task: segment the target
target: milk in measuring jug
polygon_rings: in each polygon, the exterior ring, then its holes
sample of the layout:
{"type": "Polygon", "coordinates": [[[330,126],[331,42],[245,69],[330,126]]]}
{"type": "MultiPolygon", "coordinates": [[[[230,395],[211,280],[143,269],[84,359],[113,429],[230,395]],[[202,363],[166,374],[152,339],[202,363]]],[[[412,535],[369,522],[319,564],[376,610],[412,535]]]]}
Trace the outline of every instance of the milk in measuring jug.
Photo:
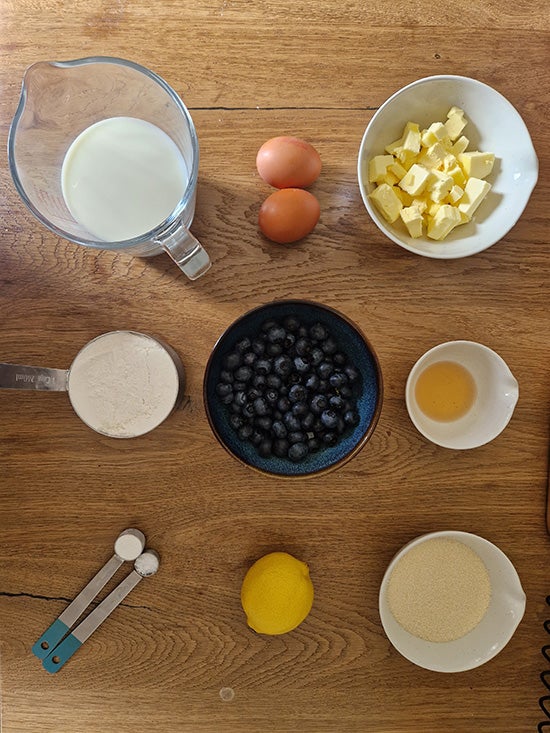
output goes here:
{"type": "Polygon", "coordinates": [[[145,120],[129,117],[116,117],[102,120],[85,129],[72,143],[65,156],[61,173],[63,197],[71,214],[93,237],[109,242],[125,240],[142,235],[156,227],[172,213],[184,195],[188,181],[188,172],[183,157],[173,140],[161,129],[145,120]]]}

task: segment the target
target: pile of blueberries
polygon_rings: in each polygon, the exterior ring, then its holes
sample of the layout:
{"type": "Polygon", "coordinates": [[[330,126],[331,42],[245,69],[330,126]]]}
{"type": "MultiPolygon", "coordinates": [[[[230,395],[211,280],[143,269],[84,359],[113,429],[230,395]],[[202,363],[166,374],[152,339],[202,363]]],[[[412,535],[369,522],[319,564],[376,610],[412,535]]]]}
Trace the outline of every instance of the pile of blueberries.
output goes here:
{"type": "Polygon", "coordinates": [[[272,319],[261,324],[259,333],[243,338],[223,357],[222,368],[215,390],[219,398],[229,411],[229,422],[241,440],[252,442],[261,457],[275,456],[297,462],[324,447],[335,446],[348,429],[355,427],[359,422],[357,399],[361,392],[361,378],[358,370],[341,350],[326,326],[319,322],[308,327],[291,315],[279,321],[272,319]]]}

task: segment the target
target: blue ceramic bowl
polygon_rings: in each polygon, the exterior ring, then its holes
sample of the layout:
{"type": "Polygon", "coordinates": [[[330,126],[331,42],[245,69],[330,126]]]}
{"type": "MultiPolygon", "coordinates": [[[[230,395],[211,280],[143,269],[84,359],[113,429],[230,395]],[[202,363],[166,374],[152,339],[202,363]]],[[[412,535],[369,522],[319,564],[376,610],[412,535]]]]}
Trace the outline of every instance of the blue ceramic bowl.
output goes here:
{"type": "Polygon", "coordinates": [[[381,411],[383,391],[382,374],[376,354],[366,338],[352,322],[332,308],[305,300],[284,300],[272,302],[249,311],[234,322],[217,341],[207,364],[203,388],[205,408],[210,425],[217,439],[228,452],[242,463],[265,474],[284,477],[303,477],[322,474],[341,466],[358,453],[372,435],[381,411]],[[298,463],[286,458],[260,456],[255,446],[249,442],[241,440],[229,422],[230,408],[222,403],[216,392],[216,386],[220,380],[223,358],[232,351],[236,343],[244,337],[252,338],[258,333],[263,322],[270,319],[281,320],[290,315],[296,316],[306,327],[318,322],[323,323],[337,343],[339,349],[360,372],[359,395],[357,399],[357,410],[359,414],[359,424],[346,430],[336,445],[324,448],[310,454],[298,463]]]}

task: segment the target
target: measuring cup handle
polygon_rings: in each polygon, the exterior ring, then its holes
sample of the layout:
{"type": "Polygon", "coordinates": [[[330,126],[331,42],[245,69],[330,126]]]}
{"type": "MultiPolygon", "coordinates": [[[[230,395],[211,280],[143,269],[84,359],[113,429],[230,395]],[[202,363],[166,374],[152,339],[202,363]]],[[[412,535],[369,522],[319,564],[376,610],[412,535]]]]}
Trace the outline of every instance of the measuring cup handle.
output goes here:
{"type": "Polygon", "coordinates": [[[68,370],[64,370],[30,366],[7,363],[0,363],[0,389],[32,390],[37,391],[67,391],[68,370]]]}
{"type": "Polygon", "coordinates": [[[185,226],[179,224],[173,229],[164,235],[157,238],[156,242],[161,245],[167,253],[187,276],[190,280],[196,280],[207,272],[211,266],[211,261],[209,256],[200,243],[185,226]]]}

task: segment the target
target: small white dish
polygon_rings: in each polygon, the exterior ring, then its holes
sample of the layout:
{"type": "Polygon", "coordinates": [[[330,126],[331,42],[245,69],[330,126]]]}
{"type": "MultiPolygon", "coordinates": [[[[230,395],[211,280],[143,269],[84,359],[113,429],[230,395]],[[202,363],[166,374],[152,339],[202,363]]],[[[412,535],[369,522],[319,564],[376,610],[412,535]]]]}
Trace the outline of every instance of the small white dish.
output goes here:
{"type": "Polygon", "coordinates": [[[472,255],[488,248],[503,238],[519,219],[527,204],[538,178],[538,160],[527,128],[519,113],[507,99],[493,88],[472,78],[448,75],[441,75],[419,79],[393,94],[374,114],[363,135],[358,158],[358,177],[361,194],[367,211],[378,228],[390,239],[408,251],[431,258],[452,259],[472,255]],[[436,121],[444,121],[451,106],[458,106],[464,110],[468,123],[463,133],[470,139],[469,149],[495,153],[495,166],[487,181],[492,184],[492,189],[470,222],[456,227],[441,243],[424,236],[417,239],[411,238],[400,220],[390,225],[372,204],[369,195],[375,187],[368,180],[368,164],[371,158],[384,152],[385,146],[401,137],[405,123],[415,121],[423,128],[436,121]]]}
{"type": "Polygon", "coordinates": [[[428,351],[415,363],[408,376],[405,392],[407,409],[411,420],[419,432],[432,442],[446,448],[462,450],[475,448],[484,445],[498,436],[509,423],[519,397],[519,388],[518,383],[505,362],[496,352],[477,342],[458,340],[439,344],[428,351]],[[419,376],[429,365],[443,361],[456,362],[466,368],[475,381],[477,392],[474,403],[469,411],[461,418],[446,422],[431,419],[422,412],[415,398],[415,388],[419,376]]]}
{"type": "Polygon", "coordinates": [[[413,663],[428,670],[447,673],[465,671],[482,665],[498,654],[511,639],[524,614],[526,599],[519,577],[512,563],[500,549],[490,542],[474,534],[450,530],[429,533],[418,537],[407,544],[394,556],[383,577],[379,597],[379,610],[383,628],[391,643],[400,654],[413,663]],[[401,558],[414,547],[432,538],[440,538],[459,541],[472,549],[482,560],[488,572],[491,585],[491,597],[487,611],[477,626],[465,636],[450,642],[429,642],[410,634],[394,618],[387,601],[387,589],[392,571],[401,558]]]}

